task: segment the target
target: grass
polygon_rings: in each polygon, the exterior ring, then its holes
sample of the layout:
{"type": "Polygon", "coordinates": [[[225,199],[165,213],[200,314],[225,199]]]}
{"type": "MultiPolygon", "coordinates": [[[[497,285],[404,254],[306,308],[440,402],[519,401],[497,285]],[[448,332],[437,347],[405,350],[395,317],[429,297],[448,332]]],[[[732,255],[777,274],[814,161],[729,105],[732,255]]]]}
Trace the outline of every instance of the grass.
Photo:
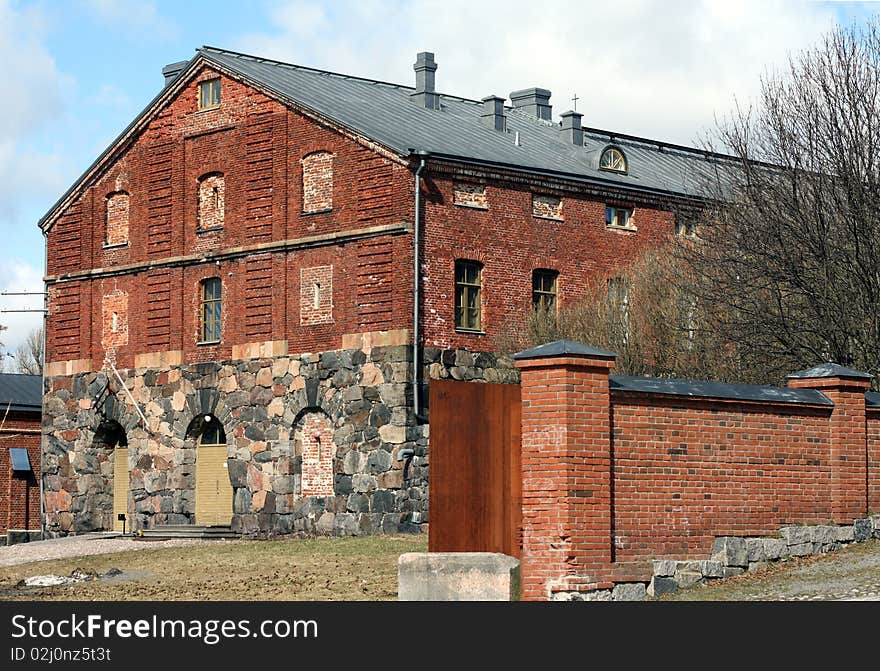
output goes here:
{"type": "Polygon", "coordinates": [[[145,550],[35,562],[0,568],[0,600],[24,600],[28,601],[69,600],[103,601],[108,600],[248,600],[312,600],[317,601],[394,600],[397,596],[397,559],[401,553],[427,551],[427,535],[409,536],[378,536],[355,538],[327,538],[266,541],[213,541],[194,546],[145,550]],[[119,577],[48,588],[17,588],[16,584],[25,577],[48,574],[67,575],[76,568],[101,575],[114,567],[124,572],[119,577]]]}

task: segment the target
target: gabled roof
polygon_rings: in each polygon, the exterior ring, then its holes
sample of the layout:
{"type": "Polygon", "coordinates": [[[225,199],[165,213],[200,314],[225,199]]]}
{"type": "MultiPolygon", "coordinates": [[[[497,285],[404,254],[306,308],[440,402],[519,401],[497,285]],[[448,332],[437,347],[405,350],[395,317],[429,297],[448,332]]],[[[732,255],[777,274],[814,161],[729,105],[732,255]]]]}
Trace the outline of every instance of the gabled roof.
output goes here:
{"type": "Polygon", "coordinates": [[[10,411],[35,412],[40,412],[42,407],[42,376],[34,375],[0,373],[0,421],[5,413],[8,405],[10,411]]]}
{"type": "Polygon", "coordinates": [[[567,355],[583,356],[605,358],[616,358],[616,354],[610,351],[586,345],[576,341],[562,339],[524,350],[514,354],[513,358],[517,360],[550,357],[563,357],[567,355]]]}
{"type": "Polygon", "coordinates": [[[57,213],[96,173],[121,144],[138,132],[185,83],[191,74],[203,64],[211,65],[261,89],[283,101],[366,138],[404,158],[419,150],[439,157],[558,176],[613,187],[692,198],[703,198],[705,181],[721,166],[729,165],[729,157],[677,145],[585,127],[583,148],[564,140],[559,124],[540,120],[514,108],[506,107],[507,131],[496,131],[482,123],[483,102],[440,93],[440,110],[427,109],[412,97],[413,87],[333,73],[206,46],[197,50],[196,55],[169,86],[162,90],[141,113],[38,223],[45,229],[57,213]],[[629,168],[625,175],[598,169],[600,153],[611,144],[623,150],[629,168]]]}

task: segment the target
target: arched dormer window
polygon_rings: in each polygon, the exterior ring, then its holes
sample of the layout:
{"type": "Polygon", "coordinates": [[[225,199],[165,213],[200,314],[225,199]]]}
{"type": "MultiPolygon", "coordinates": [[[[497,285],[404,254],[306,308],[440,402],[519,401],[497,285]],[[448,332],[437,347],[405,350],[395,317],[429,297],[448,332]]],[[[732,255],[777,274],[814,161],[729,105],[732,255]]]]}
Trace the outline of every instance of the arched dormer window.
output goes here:
{"type": "Polygon", "coordinates": [[[123,191],[119,191],[108,194],[105,199],[106,213],[105,247],[127,244],[129,239],[129,221],[130,201],[129,194],[123,191]]]}
{"type": "Polygon", "coordinates": [[[329,211],[333,206],[333,153],[326,151],[318,151],[305,156],[302,160],[302,187],[303,191],[302,200],[302,213],[313,213],[329,211]]]}
{"type": "Polygon", "coordinates": [[[223,227],[225,216],[225,179],[223,173],[215,172],[204,175],[199,179],[198,194],[198,230],[215,230],[223,227]]]}
{"type": "Polygon", "coordinates": [[[599,169],[622,173],[626,173],[628,169],[626,157],[621,149],[612,146],[607,148],[602,152],[599,164],[599,169]]]}

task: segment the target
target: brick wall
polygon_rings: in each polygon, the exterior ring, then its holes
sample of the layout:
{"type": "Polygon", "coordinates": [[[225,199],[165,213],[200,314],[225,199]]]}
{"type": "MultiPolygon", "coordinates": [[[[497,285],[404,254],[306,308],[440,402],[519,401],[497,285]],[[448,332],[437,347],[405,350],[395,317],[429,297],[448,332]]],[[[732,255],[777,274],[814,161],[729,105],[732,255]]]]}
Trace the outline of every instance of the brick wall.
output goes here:
{"type": "Polygon", "coordinates": [[[651,578],[651,560],[705,558],[717,536],[773,536],[786,524],[847,524],[878,510],[880,485],[877,441],[880,431],[875,410],[865,422],[867,379],[847,375],[789,380],[789,386],[822,391],[815,401],[769,402],[675,395],[608,388],[613,357],[583,356],[520,359],[522,388],[523,550],[523,599],[547,599],[556,593],[606,589],[617,583],[651,578]]]}
{"type": "Polygon", "coordinates": [[[40,438],[41,417],[40,413],[20,413],[10,412],[0,430],[0,535],[9,529],[20,530],[37,530],[41,529],[40,510],[40,438]],[[11,447],[27,449],[33,473],[26,474],[13,472],[9,451],[11,447]]]}
{"type": "Polygon", "coordinates": [[[302,159],[303,197],[302,212],[307,213],[312,213],[331,210],[333,206],[333,155],[329,152],[322,151],[308,155],[302,159]]]}

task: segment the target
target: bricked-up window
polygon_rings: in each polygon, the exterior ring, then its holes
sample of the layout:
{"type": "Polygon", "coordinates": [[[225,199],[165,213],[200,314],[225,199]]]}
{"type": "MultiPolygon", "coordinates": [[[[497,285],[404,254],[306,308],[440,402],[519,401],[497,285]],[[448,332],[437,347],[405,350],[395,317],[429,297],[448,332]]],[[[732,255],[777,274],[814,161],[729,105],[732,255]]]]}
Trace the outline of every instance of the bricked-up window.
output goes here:
{"type": "Polygon", "coordinates": [[[455,183],[453,186],[453,203],[456,205],[481,209],[488,209],[486,186],[481,184],[455,183]]]}
{"type": "Polygon", "coordinates": [[[114,350],[121,346],[127,345],[129,341],[128,314],[128,293],[117,289],[107,294],[102,297],[102,345],[105,350],[114,350]]]}
{"type": "Polygon", "coordinates": [[[458,260],[455,264],[455,328],[466,330],[482,330],[481,310],[482,266],[479,262],[463,260],[458,260]]]}
{"type": "Polygon", "coordinates": [[[606,206],[606,226],[613,228],[625,228],[635,230],[635,223],[633,219],[633,209],[611,206],[606,206]]]}
{"type": "Polygon", "coordinates": [[[562,207],[562,199],[557,196],[542,194],[533,194],[532,199],[532,214],[536,217],[558,220],[563,220],[562,207]]]}
{"type": "Polygon", "coordinates": [[[201,342],[219,342],[221,338],[222,290],[222,284],[220,278],[209,278],[201,281],[201,302],[202,306],[201,313],[201,342]]]}
{"type": "Polygon", "coordinates": [[[221,82],[220,78],[213,78],[199,83],[199,110],[216,108],[220,105],[221,97],[221,82]]]}
{"type": "Polygon", "coordinates": [[[301,269],[301,282],[300,303],[301,325],[311,325],[333,323],[333,265],[329,266],[321,266],[301,269]]]}
{"type": "Polygon", "coordinates": [[[336,449],[333,434],[333,428],[331,422],[322,412],[311,412],[304,416],[294,434],[298,452],[302,455],[301,488],[301,496],[333,496],[334,473],[333,464],[336,449]]]}
{"type": "Polygon", "coordinates": [[[302,159],[303,179],[303,204],[302,209],[303,213],[325,212],[333,208],[333,153],[323,151],[310,154],[302,159]]]}
{"type": "Polygon", "coordinates": [[[609,147],[604,150],[601,156],[599,165],[600,169],[623,173],[627,172],[627,162],[623,153],[620,149],[613,147],[609,147]]]}
{"type": "Polygon", "coordinates": [[[542,310],[555,313],[557,304],[557,288],[558,272],[553,270],[543,269],[537,269],[533,271],[532,280],[532,301],[533,307],[537,310],[542,310]]]}
{"type": "Polygon", "coordinates": [[[199,181],[198,194],[198,220],[197,225],[199,230],[212,230],[224,227],[225,213],[225,179],[222,173],[211,173],[201,177],[199,181]]]}
{"type": "Polygon", "coordinates": [[[106,223],[105,246],[111,246],[127,244],[129,235],[129,221],[130,201],[129,194],[124,192],[110,193],[106,198],[106,223]]]}

